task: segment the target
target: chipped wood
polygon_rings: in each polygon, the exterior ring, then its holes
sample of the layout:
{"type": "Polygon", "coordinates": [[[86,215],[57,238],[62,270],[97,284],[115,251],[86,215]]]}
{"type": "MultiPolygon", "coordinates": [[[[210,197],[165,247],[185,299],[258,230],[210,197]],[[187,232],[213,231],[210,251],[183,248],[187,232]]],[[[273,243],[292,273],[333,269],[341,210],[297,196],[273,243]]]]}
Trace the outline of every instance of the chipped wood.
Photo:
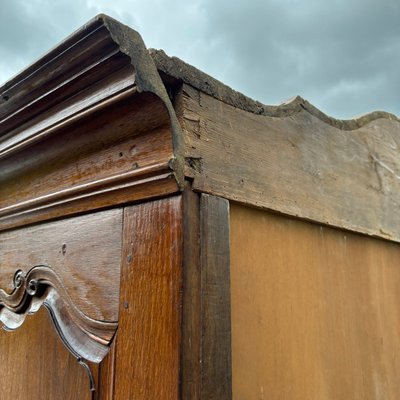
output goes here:
{"type": "Polygon", "coordinates": [[[400,215],[398,211],[400,204],[400,163],[398,155],[400,147],[400,123],[397,119],[381,118],[368,120],[358,129],[344,130],[326,123],[306,110],[288,116],[272,117],[247,112],[226,104],[187,85],[183,85],[179,98],[180,105],[178,109],[185,137],[187,159],[195,158],[199,161],[194,167],[186,162],[186,174],[193,179],[193,186],[195,190],[221,196],[235,201],[317,222],[395,241],[400,241],[400,215]],[[203,123],[201,133],[193,132],[193,114],[203,123]]]}

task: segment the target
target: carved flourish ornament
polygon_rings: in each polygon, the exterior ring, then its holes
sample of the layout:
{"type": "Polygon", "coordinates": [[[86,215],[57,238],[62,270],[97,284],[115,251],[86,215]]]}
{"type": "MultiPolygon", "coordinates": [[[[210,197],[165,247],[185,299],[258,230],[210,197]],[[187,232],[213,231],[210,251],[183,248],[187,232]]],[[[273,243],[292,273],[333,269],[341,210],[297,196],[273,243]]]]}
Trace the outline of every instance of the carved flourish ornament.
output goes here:
{"type": "Polygon", "coordinates": [[[77,359],[79,363],[83,365],[85,360],[97,363],[101,362],[108,352],[110,344],[117,328],[117,322],[106,322],[94,320],[85,315],[75,307],[57,274],[50,267],[43,265],[38,265],[25,272],[19,269],[14,275],[14,290],[9,294],[0,288],[0,320],[5,330],[14,330],[22,325],[27,315],[35,314],[43,304],[48,310],[57,332],[68,349],[77,359]]]}

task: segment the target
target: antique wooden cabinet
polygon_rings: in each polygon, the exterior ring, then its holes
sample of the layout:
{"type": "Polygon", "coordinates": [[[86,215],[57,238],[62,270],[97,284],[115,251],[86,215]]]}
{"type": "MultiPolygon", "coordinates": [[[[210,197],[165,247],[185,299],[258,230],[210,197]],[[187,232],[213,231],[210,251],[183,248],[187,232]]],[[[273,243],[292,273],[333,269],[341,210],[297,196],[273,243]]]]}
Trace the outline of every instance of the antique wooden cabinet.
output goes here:
{"type": "Polygon", "coordinates": [[[249,99],[181,61],[154,50],[147,50],[139,34],[107,16],[101,14],[0,88],[0,321],[4,328],[0,333],[0,399],[197,400],[305,400],[400,399],[400,120],[395,116],[380,111],[347,122],[329,118],[300,97],[280,106],[266,106],[249,99]]]}

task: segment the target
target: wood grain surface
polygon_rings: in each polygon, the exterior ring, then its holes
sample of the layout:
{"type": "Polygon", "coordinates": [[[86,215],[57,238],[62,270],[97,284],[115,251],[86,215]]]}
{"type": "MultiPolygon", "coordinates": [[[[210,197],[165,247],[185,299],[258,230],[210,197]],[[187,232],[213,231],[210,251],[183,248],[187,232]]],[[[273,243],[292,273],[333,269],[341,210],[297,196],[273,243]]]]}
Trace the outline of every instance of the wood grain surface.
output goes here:
{"type": "Polygon", "coordinates": [[[185,399],[200,400],[202,391],[202,291],[201,285],[200,236],[200,195],[192,191],[188,185],[183,194],[184,225],[183,258],[183,285],[182,308],[182,340],[181,363],[181,399],[185,399]]]}
{"type": "Polygon", "coordinates": [[[251,400],[397,400],[400,392],[400,291],[400,246],[395,243],[304,222],[250,208],[231,204],[231,258],[232,306],[233,398],[251,400]]]}
{"type": "MultiPolygon", "coordinates": [[[[126,202],[177,191],[177,185],[173,185],[170,178],[174,178],[169,163],[173,155],[171,134],[168,115],[162,103],[154,95],[145,94],[128,96],[107,106],[105,110],[99,110],[89,115],[83,115],[68,123],[64,121],[61,125],[50,128],[57,131],[40,142],[0,160],[0,229],[5,229],[42,220],[103,207],[113,204],[126,202]],[[155,180],[159,181],[160,190],[158,194],[153,184],[155,180]]],[[[49,112],[49,118],[53,115],[49,112]]]]}
{"type": "Polygon", "coordinates": [[[97,390],[97,397],[95,400],[114,400],[115,382],[115,374],[116,352],[116,339],[114,336],[114,340],[111,345],[109,353],[107,355],[99,365],[97,378],[98,382],[96,386],[97,390]]]}
{"type": "Polygon", "coordinates": [[[116,51],[117,47],[110,37],[108,30],[98,22],[93,21],[94,23],[86,25],[86,29],[80,29],[31,65],[4,84],[0,89],[2,94],[0,117],[2,122],[0,130],[5,132],[46,110],[55,104],[60,103],[65,99],[79,93],[92,84],[112,75],[119,75],[121,67],[128,64],[126,58],[116,51]]]}
{"type": "Polygon", "coordinates": [[[35,265],[43,264],[49,266],[59,277],[72,301],[81,312],[92,319],[106,321],[118,321],[120,274],[122,239],[122,208],[101,212],[9,231],[0,233],[0,288],[10,293],[13,289],[13,278],[16,271],[21,269],[26,272],[35,265]]]}
{"type": "Polygon", "coordinates": [[[202,327],[202,366],[201,389],[201,399],[208,400],[232,400],[231,355],[231,314],[229,228],[229,204],[227,200],[213,196],[202,194],[200,203],[201,267],[201,285],[202,305],[201,309],[202,327]]]}
{"type": "Polygon", "coordinates": [[[185,136],[187,169],[186,175],[194,178],[193,189],[228,198],[239,202],[273,210],[310,220],[400,242],[400,160],[398,156],[400,147],[400,122],[386,118],[376,119],[357,129],[346,131],[328,124],[306,111],[285,117],[269,117],[247,112],[226,104],[187,85],[183,85],[177,109],[185,136]]]}
{"type": "Polygon", "coordinates": [[[183,294],[181,375],[181,387],[182,399],[201,400],[228,400],[232,399],[231,362],[231,330],[229,240],[229,205],[227,200],[213,196],[196,194],[188,187],[183,196],[184,203],[183,294]]]}
{"type": "Polygon", "coordinates": [[[53,327],[49,315],[45,309],[41,309],[34,317],[29,317],[25,324],[19,329],[13,332],[0,331],[0,399],[5,400],[25,399],[34,400],[69,400],[73,399],[86,400],[93,399],[89,390],[89,381],[87,372],[68,351],[64,346],[53,327]]]}
{"type": "Polygon", "coordinates": [[[177,400],[179,395],[180,333],[181,309],[182,262],[182,201],[180,196],[141,204],[125,208],[124,219],[124,238],[122,255],[123,259],[121,281],[119,326],[116,342],[115,389],[114,400],[134,399],[139,400],[159,399],[168,400],[177,400]]]}

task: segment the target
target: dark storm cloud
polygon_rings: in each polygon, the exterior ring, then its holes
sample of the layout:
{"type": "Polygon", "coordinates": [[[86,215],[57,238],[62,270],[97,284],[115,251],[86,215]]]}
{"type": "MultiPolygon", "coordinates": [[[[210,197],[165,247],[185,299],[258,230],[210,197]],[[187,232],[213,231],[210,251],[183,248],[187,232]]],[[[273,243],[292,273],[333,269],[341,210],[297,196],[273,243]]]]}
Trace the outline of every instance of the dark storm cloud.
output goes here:
{"type": "Polygon", "coordinates": [[[197,66],[233,87],[268,104],[278,103],[285,99],[299,94],[330,115],[345,118],[380,108],[400,115],[399,95],[400,91],[400,2],[396,0],[336,0],[328,2],[317,0],[300,1],[294,0],[236,0],[152,1],[116,0],[78,1],[50,0],[10,1],[0,0],[2,25],[0,23],[0,79],[7,78],[99,12],[106,12],[139,30],[148,46],[162,48],[171,55],[176,55],[197,66]]]}
{"type": "MultiPolygon", "coordinates": [[[[257,7],[247,7],[244,2],[231,8],[226,0],[213,3],[212,10],[208,10],[208,28],[209,38],[220,35],[225,46],[225,56],[229,61],[231,68],[223,73],[234,86],[269,104],[297,94],[301,95],[331,114],[348,117],[380,107],[399,114],[400,64],[400,2],[354,0],[329,2],[315,1],[277,1],[259,2],[257,7]]],[[[216,74],[219,66],[213,63],[212,67],[216,74]]]]}
{"type": "Polygon", "coordinates": [[[62,39],[78,26],[75,22],[80,20],[80,10],[74,7],[70,7],[68,2],[64,1],[34,0],[30,1],[18,0],[10,1],[4,0],[0,0],[0,77],[2,81],[13,75],[36,59],[62,39]]]}

